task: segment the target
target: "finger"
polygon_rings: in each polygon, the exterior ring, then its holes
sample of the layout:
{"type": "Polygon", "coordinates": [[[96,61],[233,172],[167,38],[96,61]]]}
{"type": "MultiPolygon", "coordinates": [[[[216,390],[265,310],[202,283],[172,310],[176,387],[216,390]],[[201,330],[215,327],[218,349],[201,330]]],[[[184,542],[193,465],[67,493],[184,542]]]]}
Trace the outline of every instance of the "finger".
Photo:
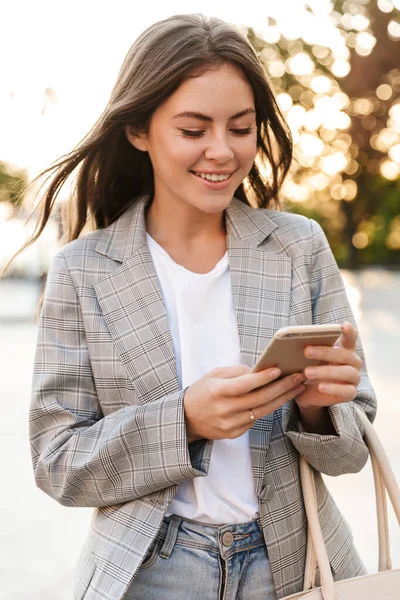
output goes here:
{"type": "Polygon", "coordinates": [[[243,411],[251,409],[255,407],[261,406],[273,401],[284,394],[293,393],[293,391],[306,377],[301,373],[296,374],[287,376],[278,381],[272,382],[265,386],[242,396],[238,402],[238,410],[243,411]]]}
{"type": "Polygon", "coordinates": [[[328,365],[316,367],[307,367],[305,371],[306,377],[310,380],[329,381],[333,382],[338,381],[345,383],[349,383],[356,386],[359,384],[360,378],[360,374],[358,370],[351,366],[345,365],[336,366],[328,365]]]}
{"type": "MultiPolygon", "coordinates": [[[[305,385],[299,385],[291,389],[269,401],[251,409],[255,419],[253,420],[257,420],[270,414],[282,406],[287,402],[292,399],[297,395],[301,393],[305,390],[305,385]]],[[[245,424],[247,420],[250,421],[249,425],[251,426],[250,409],[246,409],[241,413],[243,420],[243,424],[245,424]]]]}
{"type": "Polygon", "coordinates": [[[345,348],[350,349],[355,349],[357,341],[358,333],[357,329],[349,322],[347,321],[342,324],[342,333],[338,341],[339,345],[345,348]]]}
{"type": "Polygon", "coordinates": [[[245,365],[238,365],[234,366],[230,366],[218,367],[209,372],[209,376],[218,378],[227,379],[239,377],[248,373],[251,373],[251,368],[245,365]]]}
{"type": "Polygon", "coordinates": [[[350,350],[342,347],[336,346],[331,347],[329,346],[307,346],[304,351],[305,357],[331,363],[335,363],[345,365],[349,365],[360,370],[362,362],[354,350],[350,350]]]}
{"type": "Polygon", "coordinates": [[[224,393],[228,396],[241,396],[247,394],[253,390],[264,386],[273,381],[280,376],[281,372],[278,368],[270,368],[254,373],[246,373],[228,381],[224,387],[224,393]]]}
{"type": "Polygon", "coordinates": [[[324,394],[330,395],[335,397],[336,402],[346,402],[352,400],[356,397],[357,393],[357,388],[349,384],[324,382],[317,385],[318,391],[324,394]]]}

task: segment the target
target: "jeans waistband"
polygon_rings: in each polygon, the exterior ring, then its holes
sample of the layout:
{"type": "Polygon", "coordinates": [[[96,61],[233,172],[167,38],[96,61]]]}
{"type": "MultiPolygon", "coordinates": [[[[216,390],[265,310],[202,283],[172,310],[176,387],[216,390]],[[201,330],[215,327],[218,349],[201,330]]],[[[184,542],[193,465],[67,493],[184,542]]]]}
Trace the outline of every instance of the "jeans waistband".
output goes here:
{"type": "Polygon", "coordinates": [[[202,523],[175,515],[164,518],[158,537],[162,544],[159,556],[163,558],[169,558],[174,548],[175,544],[203,549],[213,553],[217,553],[226,558],[235,553],[265,545],[263,535],[257,520],[240,524],[233,524],[215,525],[202,523]]]}

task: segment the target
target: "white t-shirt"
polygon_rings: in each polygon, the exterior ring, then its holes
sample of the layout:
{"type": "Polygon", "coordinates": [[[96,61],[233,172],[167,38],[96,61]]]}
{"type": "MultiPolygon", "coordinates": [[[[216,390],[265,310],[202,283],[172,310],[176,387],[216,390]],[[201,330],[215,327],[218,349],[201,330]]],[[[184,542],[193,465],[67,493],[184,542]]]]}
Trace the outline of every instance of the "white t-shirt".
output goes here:
{"type": "MultiPolygon", "coordinates": [[[[240,349],[232,297],[228,257],[226,253],[211,272],[204,274],[194,273],[175,263],[163,248],[147,234],[148,244],[160,283],[173,343],[179,380],[182,389],[190,385],[216,367],[240,365],[240,349]]],[[[258,504],[253,478],[248,431],[238,438],[214,441],[208,475],[185,481],[180,484],[167,514],[176,514],[186,518],[214,524],[246,522],[258,517],[258,504]]]]}

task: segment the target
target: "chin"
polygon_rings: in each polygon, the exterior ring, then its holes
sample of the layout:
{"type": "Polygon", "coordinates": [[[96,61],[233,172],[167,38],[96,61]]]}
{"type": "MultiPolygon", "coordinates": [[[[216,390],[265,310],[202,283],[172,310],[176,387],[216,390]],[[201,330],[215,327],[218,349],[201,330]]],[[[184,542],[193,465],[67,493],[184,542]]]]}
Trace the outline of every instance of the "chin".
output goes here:
{"type": "Polygon", "coordinates": [[[233,196],[232,194],[224,197],[217,198],[219,197],[213,197],[202,202],[202,201],[196,203],[197,207],[203,212],[210,214],[217,214],[222,212],[228,207],[232,200],[233,196]]]}

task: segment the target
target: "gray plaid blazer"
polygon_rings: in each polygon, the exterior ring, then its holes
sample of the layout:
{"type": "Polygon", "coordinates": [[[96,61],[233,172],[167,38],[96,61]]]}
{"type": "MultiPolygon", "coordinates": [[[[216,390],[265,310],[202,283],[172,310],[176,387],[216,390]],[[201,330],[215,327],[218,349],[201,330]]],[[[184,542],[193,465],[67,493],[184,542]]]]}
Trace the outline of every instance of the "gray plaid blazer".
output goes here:
{"type": "MultiPolygon", "coordinates": [[[[179,386],[172,342],[155,268],[146,242],[144,213],[147,197],[138,198],[112,225],[74,241],[56,255],[49,273],[39,325],[30,420],[31,449],[37,486],[65,506],[95,507],[88,537],[79,559],[74,590],[74,600],[121,600],[158,531],[179,483],[189,478],[206,476],[212,455],[212,441],[201,440],[189,445],[186,438],[182,391],[179,386]]],[[[337,435],[302,434],[294,400],[265,418],[256,421],[250,431],[252,463],[259,503],[260,518],[278,598],[302,590],[306,548],[306,525],[303,501],[299,484],[298,457],[301,453],[315,469],[320,518],[335,579],[357,576],[363,568],[353,546],[351,534],[319,474],[337,475],[361,470],[368,457],[362,426],[353,410],[356,402],[373,420],[376,401],[364,367],[358,395],[354,402],[332,406],[329,410],[337,435]]],[[[323,232],[317,223],[302,216],[249,207],[234,198],[226,213],[227,241],[233,296],[243,363],[252,366],[278,328],[289,325],[353,321],[340,274],[323,232]]]]}

